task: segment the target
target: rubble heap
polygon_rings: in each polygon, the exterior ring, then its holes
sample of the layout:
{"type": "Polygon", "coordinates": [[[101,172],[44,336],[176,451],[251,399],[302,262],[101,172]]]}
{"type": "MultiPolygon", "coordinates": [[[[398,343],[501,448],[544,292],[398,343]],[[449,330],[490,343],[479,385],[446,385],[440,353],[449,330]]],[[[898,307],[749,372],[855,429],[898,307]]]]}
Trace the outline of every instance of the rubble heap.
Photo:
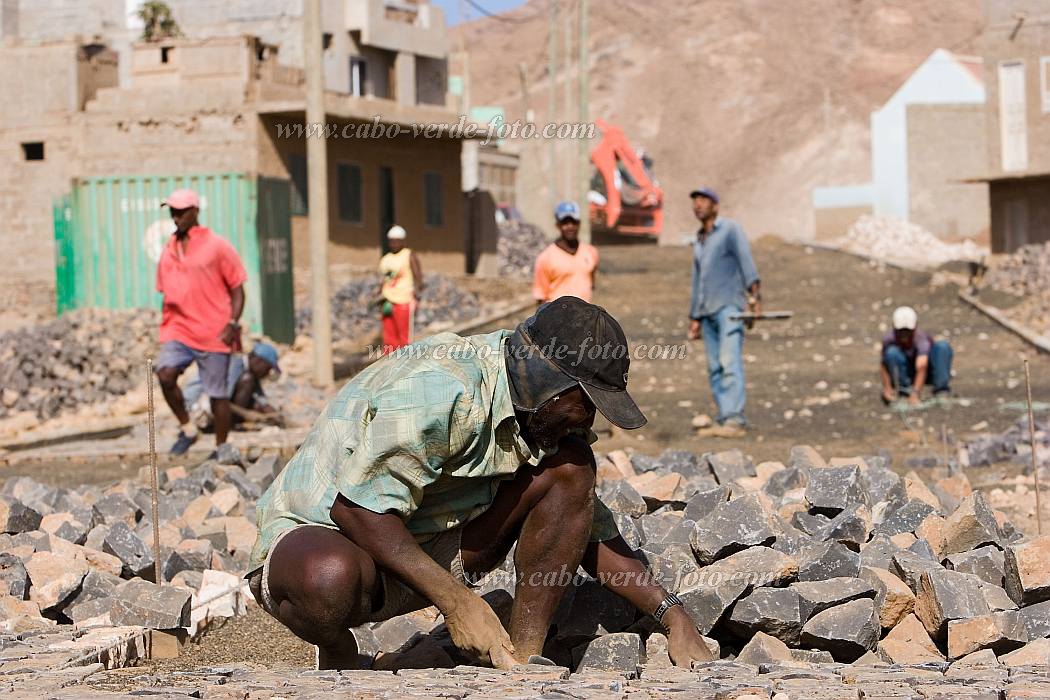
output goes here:
{"type": "Polygon", "coordinates": [[[63,412],[124,394],[143,381],[143,360],[155,346],[159,313],[151,310],[119,310],[83,309],[67,313],[57,320],[0,334],[0,418],[22,411],[31,411],[44,420],[63,412]]]}
{"type": "Polygon", "coordinates": [[[497,253],[499,274],[506,277],[531,278],[536,257],[550,242],[542,230],[533,224],[517,221],[504,221],[499,224],[499,235],[497,253]]]}
{"type": "Polygon", "coordinates": [[[1050,242],[1042,244],[1032,244],[1023,246],[1014,253],[997,259],[985,276],[984,283],[1003,291],[1021,296],[1045,293],[1050,287],[1050,242]]]}
{"type": "Polygon", "coordinates": [[[919,225],[894,218],[863,215],[850,226],[845,236],[833,242],[836,247],[852,253],[908,266],[925,267],[936,267],[951,261],[977,261],[990,254],[987,249],[968,240],[958,244],[947,243],[919,225]]]}
{"type": "MultiPolygon", "coordinates": [[[[1031,445],[1027,415],[1018,418],[1014,424],[1002,433],[985,433],[978,435],[963,443],[959,450],[959,462],[964,466],[986,466],[1007,461],[1021,464],[1030,469],[1031,459],[1031,445]]],[[[1050,452],[1050,422],[1042,422],[1036,420],[1036,436],[1037,455],[1042,467],[1048,458],[1046,452],[1050,452]]]]}
{"type": "MultiPolygon", "coordinates": [[[[333,339],[352,339],[366,337],[380,333],[380,305],[376,302],[380,299],[381,277],[377,272],[355,279],[341,286],[333,295],[331,308],[333,339]]],[[[475,295],[463,289],[451,278],[437,273],[424,273],[425,285],[416,319],[416,329],[423,329],[434,324],[453,323],[470,318],[477,313],[479,301],[475,295]]],[[[296,315],[297,334],[309,334],[312,315],[310,306],[299,309],[296,315]]]]}
{"type": "Polygon", "coordinates": [[[983,281],[984,286],[992,288],[1022,297],[1021,303],[1006,310],[1006,314],[1020,323],[1044,334],[1050,332],[1050,243],[1040,245],[1036,244],[1023,246],[1011,255],[999,257],[992,264],[983,281]]]}
{"type": "MultiPolygon", "coordinates": [[[[678,594],[716,655],[752,666],[846,663],[923,664],[943,672],[949,662],[1016,667],[1050,663],[1050,537],[1024,538],[961,474],[927,484],[913,472],[900,477],[882,456],[826,460],[810,447],[794,447],[786,461],[755,464],[738,450],[700,455],[672,449],[654,458],[617,451],[598,458],[597,494],[613,512],[625,540],[646,561],[653,576],[678,594]]],[[[157,629],[199,629],[210,591],[221,585],[238,585],[255,538],[254,503],[282,466],[275,456],[263,456],[243,467],[206,462],[193,470],[170,468],[162,477],[162,571],[170,586],[152,584],[153,561],[149,498],[145,478],[108,487],[53,488],[24,477],[8,481],[0,498],[0,632],[9,634],[73,623],[76,630],[102,625],[140,625],[157,629]]],[[[670,666],[665,635],[652,620],[594,581],[578,574],[556,613],[544,655],[559,665],[583,673],[608,671],[634,676],[640,669],[670,666]]],[[[437,610],[430,608],[354,630],[363,653],[374,655],[376,669],[442,667],[474,662],[455,648],[437,610]]],[[[515,583],[513,554],[476,589],[507,624],[515,583]]]]}
{"type": "Polygon", "coordinates": [[[117,626],[140,626],[160,630],[198,632],[217,611],[231,604],[222,595],[239,593],[256,532],[254,503],[283,464],[276,456],[261,456],[245,469],[238,464],[219,464],[211,460],[189,471],[179,466],[161,472],[159,505],[162,578],[170,585],[155,584],[151,497],[145,470],[138,480],[125,480],[106,488],[94,484],[73,489],[49,486],[23,476],[6,481],[0,497],[0,635],[46,630],[57,625],[74,625],[76,630],[117,626]]]}
{"type": "MultiPolygon", "coordinates": [[[[794,447],[787,461],[754,464],[738,450],[701,455],[671,450],[655,458],[616,452],[598,460],[598,495],[614,513],[626,541],[638,551],[667,590],[675,590],[713,648],[746,664],[873,661],[899,664],[940,663],[962,658],[1014,665],[1050,662],[1050,564],[1050,537],[1025,540],[961,475],[927,485],[913,472],[903,478],[890,469],[885,457],[825,460],[810,447],[794,447]]],[[[640,664],[667,665],[666,638],[654,622],[593,581],[577,579],[560,606],[544,654],[557,664],[583,672],[607,670],[633,675],[640,664]]],[[[422,612],[355,630],[365,650],[380,653],[377,669],[425,659],[428,666],[450,666],[467,661],[453,647],[438,615],[422,612]]],[[[512,556],[478,588],[499,614],[508,615],[513,589],[512,556]]]]}

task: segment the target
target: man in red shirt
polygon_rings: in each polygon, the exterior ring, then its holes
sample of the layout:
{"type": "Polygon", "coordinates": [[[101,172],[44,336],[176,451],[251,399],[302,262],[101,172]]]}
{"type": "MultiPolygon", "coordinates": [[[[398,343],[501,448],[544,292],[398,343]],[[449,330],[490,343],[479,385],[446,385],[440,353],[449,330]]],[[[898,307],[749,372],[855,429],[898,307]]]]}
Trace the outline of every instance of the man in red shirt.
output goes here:
{"type": "Polygon", "coordinates": [[[199,436],[196,426],[191,422],[177,378],[191,363],[196,362],[204,391],[209,395],[215,423],[216,450],[211,457],[223,460],[234,457],[235,449],[225,446],[231,423],[230,398],[227,383],[227,376],[231,350],[239,350],[240,340],[239,320],[244,306],[243,284],[247,276],[238,254],[229,242],[198,223],[199,196],[191,190],[181,189],[174,191],[161,205],[169,207],[176,229],[162,252],[157,269],[157,289],[164,297],[159,339],[162,344],[156,371],[166,401],[180,423],[180,432],[170,452],[175,455],[184,454],[199,436]]]}

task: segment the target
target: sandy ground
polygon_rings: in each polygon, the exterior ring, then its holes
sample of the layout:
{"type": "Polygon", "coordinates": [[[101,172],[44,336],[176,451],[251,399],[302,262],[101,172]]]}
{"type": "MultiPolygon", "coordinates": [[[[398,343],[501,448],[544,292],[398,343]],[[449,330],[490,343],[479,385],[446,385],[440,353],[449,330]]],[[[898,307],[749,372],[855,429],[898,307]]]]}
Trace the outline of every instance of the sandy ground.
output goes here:
{"type": "MultiPolygon", "coordinates": [[[[749,334],[745,343],[748,415],[754,429],[742,440],[702,440],[690,424],[697,413],[714,414],[702,341],[687,342],[683,360],[637,360],[631,366],[630,389],[650,420],[643,430],[617,433],[595,445],[602,452],[622,447],[653,455],[670,446],[700,452],[739,447],[757,460],[784,459],[793,444],[809,443],[827,455],[849,456],[889,450],[901,468],[905,456],[923,452],[943,455],[942,431],[961,438],[982,421],[993,431],[1005,429],[1022,414],[1002,405],[1024,400],[1022,356],[1032,361],[1033,393],[1037,400],[1050,397],[1050,361],[1012,334],[956,298],[956,285],[935,283],[947,276],[877,266],[850,255],[798,247],[767,236],[755,243],[755,256],[762,277],[765,308],[795,311],[793,320],[764,322],[749,334]],[[912,304],[920,310],[920,326],[951,341],[955,349],[955,396],[965,401],[904,416],[886,409],[878,399],[878,344],[893,308],[900,304],[912,304]]],[[[595,301],[610,310],[621,322],[632,344],[685,344],[690,276],[690,254],[688,248],[629,246],[604,248],[595,301]]],[[[109,480],[135,474],[140,464],[57,464],[44,468],[16,465],[0,471],[0,479],[24,473],[55,483],[109,480]]],[[[528,313],[524,312],[492,327],[511,327],[528,313]]]]}
{"type": "MultiPolygon", "coordinates": [[[[792,321],[765,323],[749,335],[745,344],[749,418],[754,426],[746,440],[715,441],[698,439],[690,423],[697,413],[713,413],[702,342],[688,343],[684,360],[637,360],[631,367],[630,388],[651,421],[643,430],[617,433],[595,445],[602,452],[622,447],[653,455],[668,447],[701,452],[739,447],[757,460],[785,459],[792,444],[810,443],[826,456],[847,456],[889,451],[899,472],[908,471],[907,457],[924,454],[942,455],[941,430],[962,437],[976,424],[987,421],[989,431],[1006,429],[1020,414],[1015,410],[1001,410],[1001,404],[1024,400],[1022,356],[1031,358],[1035,398],[1050,398],[1050,359],[1038,356],[1020,340],[957,299],[955,284],[938,284],[945,276],[880,267],[846,254],[810,250],[766,237],[754,245],[767,308],[795,311],[792,321]],[[920,326],[952,340],[956,351],[955,395],[969,402],[908,415],[909,425],[879,402],[876,344],[894,306],[907,303],[920,308],[920,326]]],[[[687,324],[690,265],[688,248],[631,247],[605,248],[596,299],[622,322],[631,343],[674,344],[683,342],[687,324]]],[[[106,675],[116,688],[145,673],[247,661],[275,668],[306,668],[312,661],[312,650],[254,606],[247,617],[232,621],[186,650],[178,660],[154,662],[150,667],[106,675]]],[[[51,482],[99,481],[133,475],[138,465],[56,465],[32,475],[51,482]]],[[[972,470],[967,474],[975,484],[994,485],[1019,471],[1015,464],[972,470]]],[[[925,476],[943,476],[943,467],[919,471],[925,476]]],[[[518,319],[508,319],[498,325],[511,327],[518,319]]]]}

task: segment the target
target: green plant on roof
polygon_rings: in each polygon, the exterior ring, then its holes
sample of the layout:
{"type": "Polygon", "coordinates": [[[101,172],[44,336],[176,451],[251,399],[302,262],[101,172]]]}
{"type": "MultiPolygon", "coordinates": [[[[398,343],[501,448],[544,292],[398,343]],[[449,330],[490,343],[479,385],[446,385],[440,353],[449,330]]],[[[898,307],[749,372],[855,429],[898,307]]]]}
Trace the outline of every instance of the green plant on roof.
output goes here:
{"type": "Polygon", "coordinates": [[[148,0],[140,6],[137,14],[143,25],[142,40],[149,42],[159,41],[164,39],[183,36],[169,6],[161,0],[148,0]]]}

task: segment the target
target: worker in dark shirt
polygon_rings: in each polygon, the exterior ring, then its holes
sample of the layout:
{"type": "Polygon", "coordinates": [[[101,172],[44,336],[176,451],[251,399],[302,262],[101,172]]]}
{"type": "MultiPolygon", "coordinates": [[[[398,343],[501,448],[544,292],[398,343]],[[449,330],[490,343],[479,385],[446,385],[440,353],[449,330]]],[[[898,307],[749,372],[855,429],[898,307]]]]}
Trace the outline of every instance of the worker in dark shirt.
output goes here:
{"type": "MultiPolygon", "coordinates": [[[[273,373],[280,374],[277,351],[272,345],[262,342],[256,342],[249,356],[247,364],[233,388],[231,398],[233,406],[263,414],[276,413],[276,408],[269,403],[262,386],[262,380],[273,373]]],[[[234,410],[236,424],[244,420],[243,411],[234,410]]]]}
{"type": "Polygon", "coordinates": [[[950,392],[951,367],[953,351],[947,340],[934,341],[929,334],[917,328],[917,313],[912,307],[903,306],[896,309],[893,314],[893,330],[884,337],[882,345],[882,357],[880,367],[883,401],[888,404],[897,398],[906,396],[912,405],[919,405],[921,392],[928,380],[932,382],[935,398],[948,396],[950,392]]]}

